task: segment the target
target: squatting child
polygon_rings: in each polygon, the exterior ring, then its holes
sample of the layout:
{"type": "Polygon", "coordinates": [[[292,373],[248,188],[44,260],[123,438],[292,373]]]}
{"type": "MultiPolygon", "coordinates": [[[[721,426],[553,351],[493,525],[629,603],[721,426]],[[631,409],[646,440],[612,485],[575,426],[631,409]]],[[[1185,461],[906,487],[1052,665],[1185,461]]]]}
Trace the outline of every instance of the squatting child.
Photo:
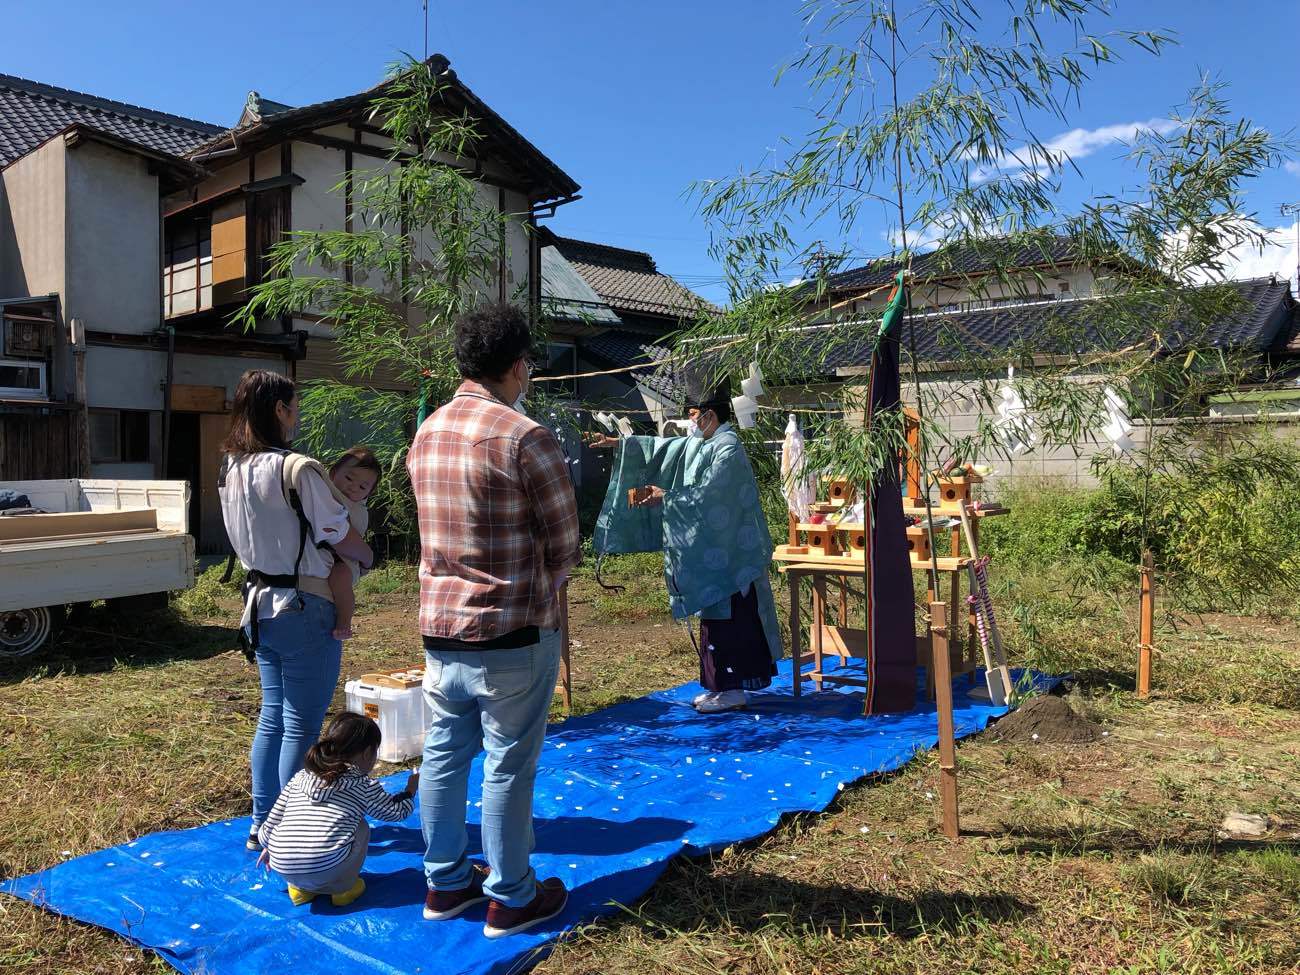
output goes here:
{"type": "Polygon", "coordinates": [[[419,781],[418,771],[409,775],[404,792],[390,795],[371,775],[381,741],[380,727],[367,716],[345,711],[331,721],[323,737],[307,751],[303,767],[284,788],[258,834],[263,850],[258,864],[267,864],[287,882],[289,899],[296,905],[306,904],[319,895],[329,895],[336,906],[345,906],[355,900],[366,890],[360,872],[366,856],[370,832],[366,815],[385,821],[402,821],[411,814],[419,781]]]}

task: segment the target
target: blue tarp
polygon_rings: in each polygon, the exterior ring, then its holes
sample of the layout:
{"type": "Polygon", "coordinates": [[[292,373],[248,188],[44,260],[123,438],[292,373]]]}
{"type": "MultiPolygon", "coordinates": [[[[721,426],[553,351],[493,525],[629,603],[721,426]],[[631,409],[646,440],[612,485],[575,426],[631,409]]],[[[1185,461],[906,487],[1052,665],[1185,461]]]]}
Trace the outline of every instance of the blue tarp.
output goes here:
{"type": "MultiPolygon", "coordinates": [[[[750,710],[700,717],[688,703],[700,689],[694,682],[567,721],[548,733],[536,783],[536,868],[540,877],[559,876],[572,890],[567,912],[542,929],[492,942],[482,937],[483,908],[443,923],[421,919],[424,891],[418,816],[399,824],[375,824],[363,874],[369,889],[352,907],[335,909],[324,897],[308,907],[291,907],[280,879],[255,865],[256,856],[243,848],[249,820],[232,819],[189,830],[152,834],[0,885],[0,889],[58,913],[103,927],[155,951],[182,972],[222,975],[369,973],[422,973],[481,975],[519,971],[542,957],[562,931],[639,899],[678,853],[699,854],[761,836],[786,813],[823,810],[846,785],[867,775],[896,769],[937,742],[936,713],[928,703],[906,715],[863,718],[861,692],[829,691],[792,698],[787,660],[772,692],[755,695],[750,710]]],[[[958,679],[955,706],[957,735],[972,735],[1006,711],[968,697],[969,682],[958,679]]],[[[476,763],[470,795],[478,795],[482,763],[476,763]]],[[[470,800],[469,820],[478,824],[477,800],[470,800]]],[[[405,781],[401,773],[388,784],[395,792],[405,781]]],[[[471,849],[478,849],[477,829],[471,825],[471,849]]]]}

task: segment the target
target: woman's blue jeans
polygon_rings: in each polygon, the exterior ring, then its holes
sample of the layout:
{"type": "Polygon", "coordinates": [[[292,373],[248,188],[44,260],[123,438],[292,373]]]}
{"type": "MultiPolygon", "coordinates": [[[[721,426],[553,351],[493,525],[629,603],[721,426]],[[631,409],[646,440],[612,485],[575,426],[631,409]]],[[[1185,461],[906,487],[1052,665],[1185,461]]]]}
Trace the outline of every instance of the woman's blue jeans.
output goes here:
{"type": "Polygon", "coordinates": [[[340,671],[342,643],[331,636],[335,623],[335,608],[329,600],[303,593],[301,610],[289,610],[259,622],[260,635],[256,658],[260,674],[262,696],[261,709],[251,751],[253,823],[256,827],[264,821],[283,788],[302,766],[307,749],[318,739],[323,719],[335,691],[340,671]]]}

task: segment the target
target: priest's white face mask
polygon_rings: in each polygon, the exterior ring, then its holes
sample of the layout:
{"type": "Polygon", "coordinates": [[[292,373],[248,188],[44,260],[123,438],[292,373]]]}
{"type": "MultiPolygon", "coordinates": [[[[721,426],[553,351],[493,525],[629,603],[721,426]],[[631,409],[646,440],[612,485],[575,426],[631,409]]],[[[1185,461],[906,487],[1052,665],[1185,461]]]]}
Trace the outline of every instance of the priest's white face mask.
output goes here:
{"type": "Polygon", "coordinates": [[[710,410],[700,410],[692,407],[688,412],[688,435],[695,438],[706,439],[716,431],[717,424],[715,414],[710,410]]]}

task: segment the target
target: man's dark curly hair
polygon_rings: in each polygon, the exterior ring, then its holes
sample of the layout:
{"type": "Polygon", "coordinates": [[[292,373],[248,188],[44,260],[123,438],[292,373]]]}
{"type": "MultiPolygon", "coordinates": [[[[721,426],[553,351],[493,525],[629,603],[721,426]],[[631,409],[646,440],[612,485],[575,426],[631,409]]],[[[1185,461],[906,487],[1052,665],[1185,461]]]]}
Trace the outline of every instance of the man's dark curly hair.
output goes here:
{"type": "Polygon", "coordinates": [[[459,371],[464,378],[475,380],[499,380],[518,359],[529,354],[532,344],[531,332],[525,315],[517,306],[504,302],[481,305],[460,317],[455,324],[455,354],[459,371]]]}

